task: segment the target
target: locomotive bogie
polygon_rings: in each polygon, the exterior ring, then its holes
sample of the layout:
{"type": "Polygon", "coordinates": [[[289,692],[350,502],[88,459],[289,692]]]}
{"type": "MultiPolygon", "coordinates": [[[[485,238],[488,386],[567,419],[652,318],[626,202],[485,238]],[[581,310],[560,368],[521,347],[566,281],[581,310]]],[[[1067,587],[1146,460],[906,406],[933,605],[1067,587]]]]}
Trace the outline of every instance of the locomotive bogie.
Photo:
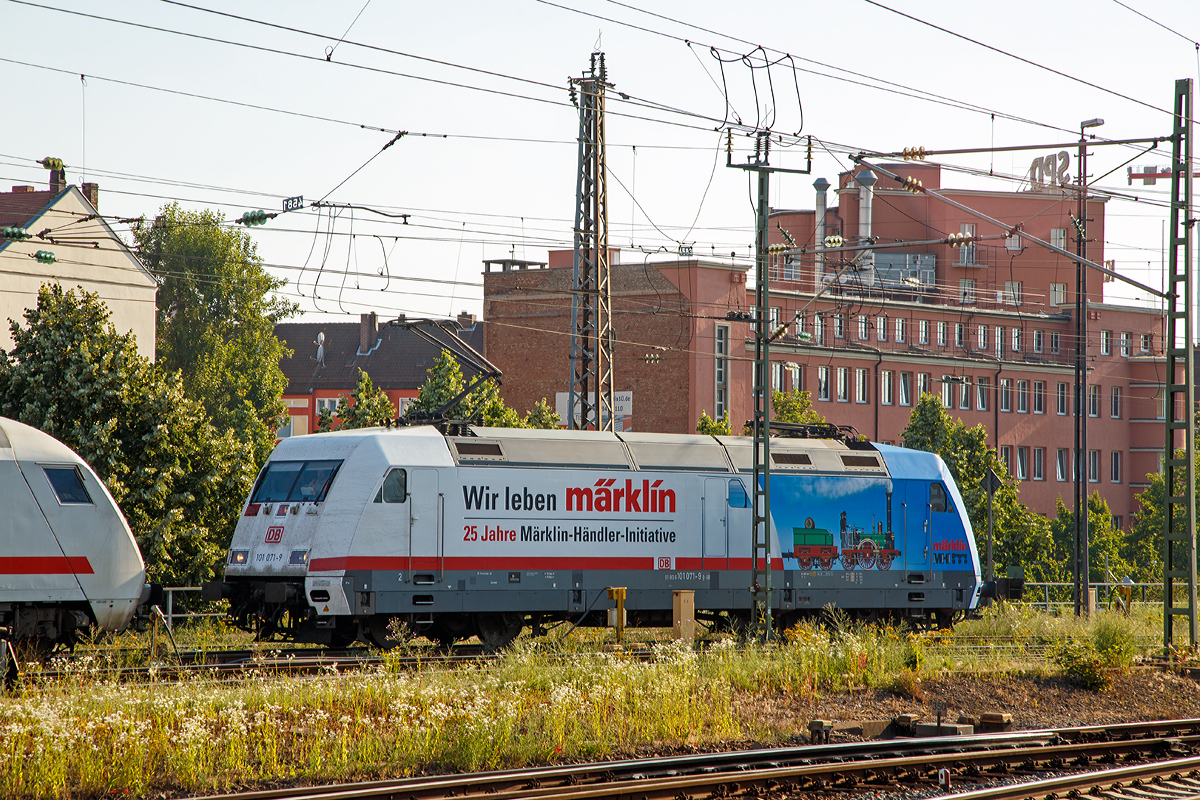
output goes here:
{"type": "MultiPolygon", "coordinates": [[[[751,603],[749,442],[739,438],[471,428],[472,436],[446,436],[432,427],[348,431],[284,440],[258,479],[233,538],[224,583],[207,591],[230,597],[242,626],[307,641],[342,640],[350,631],[379,644],[391,621],[444,643],[477,634],[486,645],[502,646],[521,626],[568,619],[586,624],[605,619],[607,587],[626,586],[625,606],[632,625],[669,624],[674,590],[692,590],[698,614],[748,615],[751,603]]],[[[772,603],[782,620],[818,612],[830,603],[859,615],[927,620],[973,608],[978,600],[979,563],[961,499],[944,465],[935,455],[855,442],[781,440],[773,449],[771,528],[772,603]]]]}

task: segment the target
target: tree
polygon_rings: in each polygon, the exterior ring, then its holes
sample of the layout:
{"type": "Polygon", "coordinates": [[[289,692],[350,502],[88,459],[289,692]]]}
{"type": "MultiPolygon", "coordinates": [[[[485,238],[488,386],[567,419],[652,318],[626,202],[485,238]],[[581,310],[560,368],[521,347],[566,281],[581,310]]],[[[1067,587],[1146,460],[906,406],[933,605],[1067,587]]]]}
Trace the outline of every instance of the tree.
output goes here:
{"type": "MultiPolygon", "coordinates": [[[[1115,580],[1119,581],[1126,576],[1133,574],[1134,568],[1125,558],[1125,537],[1112,526],[1112,515],[1107,503],[1096,491],[1087,498],[1088,529],[1089,582],[1105,582],[1109,580],[1104,571],[1106,563],[1115,580]]],[[[1072,561],[1074,552],[1075,516],[1073,509],[1067,508],[1060,498],[1056,501],[1056,517],[1050,523],[1056,552],[1068,565],[1072,561]]],[[[1067,574],[1073,574],[1073,570],[1067,570],[1067,574]]]]}
{"type": "Polygon", "coordinates": [[[999,575],[1007,565],[1023,565],[1028,580],[1053,580],[1061,575],[1062,565],[1055,561],[1053,544],[1047,520],[1018,501],[1017,481],[1010,479],[994,448],[987,446],[987,431],[981,424],[968,429],[961,420],[954,420],[936,397],[925,393],[919,400],[901,437],[905,447],[936,453],[944,460],[963,497],[981,555],[986,551],[987,494],[982,480],[990,469],[1003,478],[1003,484],[995,493],[993,500],[994,557],[999,575]]]}
{"type": "Polygon", "coordinates": [[[727,436],[732,435],[728,411],[719,419],[714,419],[708,415],[703,409],[698,420],[696,429],[698,433],[706,435],[712,435],[716,436],[721,435],[727,436]]]}
{"type": "Polygon", "coordinates": [[[782,422],[797,424],[809,424],[824,423],[826,418],[812,409],[811,392],[794,389],[786,392],[777,390],[772,392],[771,402],[775,420],[782,422]]]}
{"type": "Polygon", "coordinates": [[[26,328],[12,321],[13,350],[0,352],[0,414],[40,429],[65,443],[91,465],[121,508],[139,544],[151,578],[173,585],[194,585],[211,577],[219,567],[256,473],[253,451],[227,428],[218,433],[199,404],[186,396],[178,373],[167,372],[138,354],[133,334],[118,335],[110,320],[110,312],[94,293],[66,291],[56,284],[41,286],[36,307],[25,312],[26,328]]]}
{"type": "MultiPolygon", "coordinates": [[[[456,419],[480,419],[483,425],[494,427],[527,427],[514,409],[507,406],[500,396],[495,380],[487,379],[474,389],[447,412],[450,417],[456,419]]],[[[434,364],[427,371],[427,380],[419,389],[418,397],[410,407],[416,410],[434,411],[442,407],[463,391],[466,385],[460,366],[452,354],[443,348],[434,364]]]]}
{"type": "Polygon", "coordinates": [[[349,396],[342,395],[339,399],[336,411],[331,413],[328,408],[322,408],[319,413],[317,427],[318,432],[326,432],[332,430],[335,415],[339,423],[339,429],[353,429],[384,426],[396,418],[396,411],[386,393],[374,385],[367,373],[360,368],[356,387],[349,396]]]}
{"type": "Polygon", "coordinates": [[[233,430],[239,439],[252,445],[257,463],[264,462],[275,445],[275,429],[287,419],[281,396],[287,384],[279,360],[292,354],[274,335],[274,324],[295,314],[299,306],[273,294],[287,282],[268,274],[248,232],[223,225],[223,215],[211,211],[187,212],[176,203],[166,204],[151,224],[138,224],[133,231],[136,250],[143,263],[158,278],[156,360],[163,369],[180,371],[187,396],[200,401],[219,430],[233,430]]]}
{"type": "Polygon", "coordinates": [[[544,396],[527,414],[524,420],[524,427],[538,429],[559,429],[561,422],[561,417],[556,410],[550,407],[544,396]]]}

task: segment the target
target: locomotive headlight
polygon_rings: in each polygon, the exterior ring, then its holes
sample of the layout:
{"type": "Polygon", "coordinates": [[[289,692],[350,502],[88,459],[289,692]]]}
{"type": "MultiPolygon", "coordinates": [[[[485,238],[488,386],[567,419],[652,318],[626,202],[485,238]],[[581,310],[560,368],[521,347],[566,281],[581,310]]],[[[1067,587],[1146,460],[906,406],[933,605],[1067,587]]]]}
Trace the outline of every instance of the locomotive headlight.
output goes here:
{"type": "Polygon", "coordinates": [[[234,565],[244,565],[248,562],[249,550],[231,550],[229,556],[229,564],[234,565]]]}
{"type": "Polygon", "coordinates": [[[292,565],[307,565],[309,550],[293,550],[290,555],[289,564],[292,565]]]}

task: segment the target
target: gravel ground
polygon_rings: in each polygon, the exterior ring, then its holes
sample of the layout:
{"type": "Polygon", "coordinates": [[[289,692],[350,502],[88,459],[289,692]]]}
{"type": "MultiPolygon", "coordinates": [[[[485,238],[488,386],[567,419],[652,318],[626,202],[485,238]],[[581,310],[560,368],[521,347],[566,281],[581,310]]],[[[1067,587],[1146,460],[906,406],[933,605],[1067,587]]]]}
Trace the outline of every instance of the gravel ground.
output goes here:
{"type": "MultiPolygon", "coordinates": [[[[1108,691],[1090,692],[1060,677],[952,674],[921,681],[914,693],[918,697],[906,698],[884,690],[863,690],[846,694],[829,694],[813,699],[781,698],[744,707],[743,713],[778,730],[806,733],[808,720],[821,718],[839,723],[891,719],[903,714],[914,714],[932,723],[938,703],[945,706],[944,720],[953,722],[961,715],[976,717],[985,712],[1010,712],[1014,730],[1104,724],[1161,719],[1200,718],[1200,681],[1151,668],[1136,668],[1125,675],[1117,675],[1108,691]]],[[[855,738],[835,731],[834,740],[855,738]]]]}

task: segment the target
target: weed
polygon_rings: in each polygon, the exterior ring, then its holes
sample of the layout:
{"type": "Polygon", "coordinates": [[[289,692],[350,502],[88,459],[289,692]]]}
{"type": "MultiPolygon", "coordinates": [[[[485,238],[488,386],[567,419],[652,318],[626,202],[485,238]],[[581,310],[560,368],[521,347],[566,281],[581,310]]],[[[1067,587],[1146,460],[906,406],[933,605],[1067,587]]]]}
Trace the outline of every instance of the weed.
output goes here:
{"type": "Polygon", "coordinates": [[[886,686],[882,687],[893,694],[906,699],[919,702],[923,701],[925,697],[922,681],[917,672],[913,671],[905,671],[898,674],[886,686]]]}
{"type": "Polygon", "coordinates": [[[1111,677],[1104,660],[1091,640],[1068,640],[1055,649],[1054,660],[1066,677],[1089,691],[1102,692],[1111,686],[1111,677]]]}

